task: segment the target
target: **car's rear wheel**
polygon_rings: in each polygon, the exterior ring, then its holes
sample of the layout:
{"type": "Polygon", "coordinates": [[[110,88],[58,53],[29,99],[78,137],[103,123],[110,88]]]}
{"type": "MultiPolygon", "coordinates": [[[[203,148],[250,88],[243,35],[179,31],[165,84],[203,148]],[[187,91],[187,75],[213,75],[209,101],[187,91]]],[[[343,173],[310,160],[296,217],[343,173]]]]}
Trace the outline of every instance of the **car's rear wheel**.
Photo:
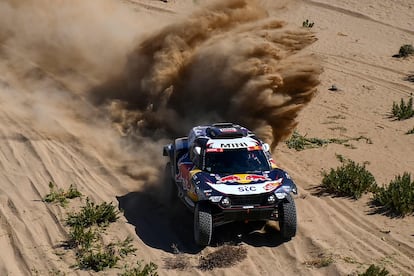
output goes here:
{"type": "Polygon", "coordinates": [[[290,240],[296,235],[297,227],[297,222],[296,209],[295,205],[294,200],[291,196],[292,195],[287,195],[285,201],[280,204],[279,205],[278,209],[279,217],[279,226],[282,237],[285,240],[290,240]]]}
{"type": "Polygon", "coordinates": [[[194,218],[194,237],[196,244],[202,246],[206,246],[210,244],[212,236],[213,227],[212,222],[212,218],[211,209],[208,203],[204,202],[198,202],[195,207],[194,218]]]}
{"type": "Polygon", "coordinates": [[[165,167],[164,176],[164,182],[166,186],[165,189],[166,198],[170,204],[176,200],[178,194],[177,187],[174,180],[172,176],[172,171],[171,164],[172,163],[168,162],[165,167]]]}

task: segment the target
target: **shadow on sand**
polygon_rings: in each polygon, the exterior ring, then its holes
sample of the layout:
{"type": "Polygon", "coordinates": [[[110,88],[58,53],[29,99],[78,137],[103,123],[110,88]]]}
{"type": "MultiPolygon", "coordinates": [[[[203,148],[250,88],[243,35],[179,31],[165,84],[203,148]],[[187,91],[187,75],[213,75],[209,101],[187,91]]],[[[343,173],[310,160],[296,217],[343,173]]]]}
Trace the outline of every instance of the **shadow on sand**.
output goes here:
{"type": "MultiPolygon", "coordinates": [[[[172,206],[168,206],[160,201],[158,197],[144,191],[142,192],[132,192],[123,196],[117,197],[119,203],[119,207],[123,212],[128,222],[134,226],[137,234],[146,245],[172,253],[178,248],[181,253],[197,254],[203,249],[195,244],[193,237],[193,214],[178,200],[172,206]]],[[[279,233],[277,227],[273,224],[266,224],[255,222],[250,223],[236,222],[217,227],[214,230],[213,238],[211,242],[211,246],[219,246],[223,244],[237,244],[241,242],[257,247],[264,246],[276,247],[284,242],[279,233]]]]}

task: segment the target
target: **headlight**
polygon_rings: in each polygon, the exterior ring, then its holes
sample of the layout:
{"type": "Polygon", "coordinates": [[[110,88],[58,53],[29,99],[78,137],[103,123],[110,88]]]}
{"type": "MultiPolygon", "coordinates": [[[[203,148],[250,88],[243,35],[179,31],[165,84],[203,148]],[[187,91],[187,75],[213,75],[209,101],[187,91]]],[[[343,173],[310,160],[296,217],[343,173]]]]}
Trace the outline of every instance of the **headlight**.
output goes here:
{"type": "Polygon", "coordinates": [[[222,198],[222,196],[210,196],[209,199],[210,201],[215,203],[220,202],[220,201],[222,198]]]}
{"type": "Polygon", "coordinates": [[[230,198],[226,197],[223,197],[220,202],[223,207],[229,207],[231,204],[230,198]]]}
{"type": "Polygon", "coordinates": [[[267,199],[268,204],[274,204],[276,201],[276,196],[273,194],[271,194],[267,199]]]}
{"type": "Polygon", "coordinates": [[[292,190],[291,186],[284,185],[283,187],[282,185],[280,190],[284,191],[286,193],[290,193],[292,190]]]}
{"type": "Polygon", "coordinates": [[[275,196],[279,199],[284,199],[286,197],[286,193],[281,192],[283,193],[278,192],[274,194],[276,195],[275,196]]]}

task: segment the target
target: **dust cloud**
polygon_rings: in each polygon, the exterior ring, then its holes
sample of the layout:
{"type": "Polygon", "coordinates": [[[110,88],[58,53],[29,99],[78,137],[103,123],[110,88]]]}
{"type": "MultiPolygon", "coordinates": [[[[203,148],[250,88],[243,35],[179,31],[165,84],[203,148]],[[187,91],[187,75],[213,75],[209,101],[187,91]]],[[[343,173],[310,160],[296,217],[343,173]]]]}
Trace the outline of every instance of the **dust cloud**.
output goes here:
{"type": "Polygon", "coordinates": [[[91,166],[100,160],[104,160],[106,166],[117,169],[139,182],[158,182],[159,169],[162,165],[162,157],[160,153],[160,145],[149,140],[146,145],[146,151],[142,151],[126,137],[121,137],[117,131],[111,128],[110,119],[106,113],[106,109],[92,105],[87,98],[88,90],[111,78],[125,66],[128,53],[136,46],[136,41],[146,32],[150,32],[155,26],[150,14],[140,13],[119,1],[113,0],[5,0],[0,2],[0,101],[2,118],[13,118],[10,123],[17,133],[23,133],[28,139],[35,140],[52,139],[73,148],[91,160],[91,166]],[[159,157],[149,166],[148,161],[156,152],[159,157]],[[15,122],[26,122],[24,126],[15,122]]]}
{"type": "Polygon", "coordinates": [[[257,131],[274,146],[291,133],[296,125],[295,119],[299,112],[314,96],[321,68],[315,56],[301,54],[301,50],[313,43],[316,39],[313,33],[306,30],[288,28],[284,22],[271,18],[258,1],[240,0],[231,0],[207,6],[182,21],[170,25],[143,40],[129,55],[127,64],[120,76],[97,87],[92,91],[92,101],[97,104],[106,104],[110,113],[122,131],[155,138],[185,135],[190,127],[194,125],[219,121],[231,121],[245,125],[257,131]]]}
{"type": "Polygon", "coordinates": [[[0,100],[11,102],[15,113],[33,121],[37,130],[60,139],[70,137],[80,144],[88,145],[105,156],[126,174],[143,183],[154,183],[159,181],[160,169],[165,161],[161,155],[162,145],[177,136],[184,136],[193,125],[222,121],[230,121],[244,125],[257,131],[261,137],[275,146],[295,129],[298,112],[314,97],[321,68],[317,58],[301,51],[316,40],[314,34],[307,30],[289,27],[286,23],[269,16],[267,9],[282,9],[280,3],[264,7],[259,0],[230,0],[204,6],[188,16],[178,16],[173,19],[134,10],[121,1],[109,0],[59,0],[5,0],[0,3],[0,70],[5,73],[0,81],[7,84],[7,89],[3,87],[0,100]]]}

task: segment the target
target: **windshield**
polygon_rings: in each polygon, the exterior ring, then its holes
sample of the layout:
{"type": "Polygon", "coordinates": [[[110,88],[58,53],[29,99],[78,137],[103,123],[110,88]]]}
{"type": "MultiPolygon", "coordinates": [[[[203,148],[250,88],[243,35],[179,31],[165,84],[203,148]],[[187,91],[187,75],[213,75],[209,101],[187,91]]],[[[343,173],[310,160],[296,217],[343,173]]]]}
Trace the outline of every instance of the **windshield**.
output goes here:
{"type": "Polygon", "coordinates": [[[237,149],[235,150],[226,150],[219,152],[205,152],[205,158],[204,167],[206,171],[214,173],[226,173],[230,174],[245,173],[252,173],[257,172],[266,171],[270,170],[269,164],[262,150],[237,149]]]}

